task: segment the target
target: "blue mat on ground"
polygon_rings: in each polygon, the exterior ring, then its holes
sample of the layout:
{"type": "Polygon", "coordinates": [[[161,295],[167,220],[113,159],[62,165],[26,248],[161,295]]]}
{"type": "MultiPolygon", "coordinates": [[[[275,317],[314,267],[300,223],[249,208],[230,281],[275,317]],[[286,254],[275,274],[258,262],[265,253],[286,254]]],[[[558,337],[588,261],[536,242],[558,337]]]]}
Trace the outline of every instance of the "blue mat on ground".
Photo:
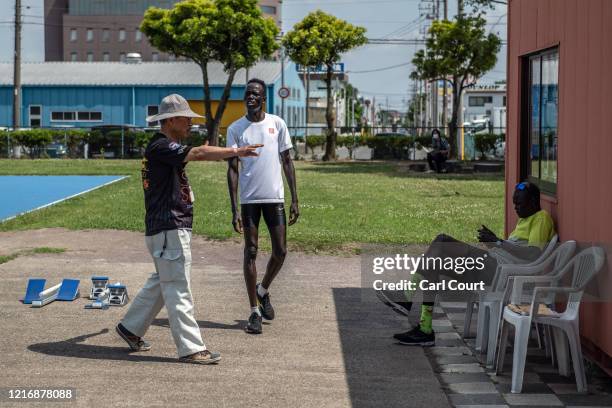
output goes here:
{"type": "Polygon", "coordinates": [[[46,279],[30,279],[27,284],[26,293],[22,301],[25,304],[31,304],[33,300],[39,300],[39,293],[43,291],[45,287],[46,279]]]}
{"type": "Polygon", "coordinates": [[[68,301],[72,301],[77,298],[79,293],[78,288],[80,281],[73,279],[63,279],[62,284],[60,288],[58,293],[57,300],[68,301]]]}
{"type": "Polygon", "coordinates": [[[121,179],[126,176],[0,176],[0,191],[2,195],[0,202],[0,221],[12,218],[21,214],[48,206],[80,194],[90,191],[121,179]]]}

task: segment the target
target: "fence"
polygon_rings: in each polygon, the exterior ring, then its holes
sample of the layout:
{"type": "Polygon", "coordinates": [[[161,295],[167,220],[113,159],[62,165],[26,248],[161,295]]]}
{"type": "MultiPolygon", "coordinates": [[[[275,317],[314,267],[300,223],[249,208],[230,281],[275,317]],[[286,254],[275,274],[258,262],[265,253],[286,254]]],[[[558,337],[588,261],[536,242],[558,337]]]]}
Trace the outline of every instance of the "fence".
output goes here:
{"type": "MultiPolygon", "coordinates": [[[[51,128],[24,129],[17,131],[0,131],[0,157],[9,158],[19,158],[23,157],[38,158],[83,158],[132,159],[142,157],[145,148],[153,136],[160,129],[110,126],[98,128],[67,128],[63,129],[51,128]]],[[[205,134],[198,130],[193,130],[185,142],[191,145],[201,145],[205,139],[205,134]]]]}
{"type": "MultiPolygon", "coordinates": [[[[426,158],[427,149],[431,148],[432,141],[431,136],[434,127],[390,127],[338,127],[334,129],[337,135],[337,147],[349,150],[349,158],[351,151],[361,146],[366,146],[372,150],[371,159],[422,160],[426,158]]],[[[458,129],[457,138],[453,145],[455,149],[454,156],[462,160],[473,160],[482,158],[493,159],[502,159],[505,154],[505,128],[485,128],[465,127],[458,129]]],[[[303,142],[305,146],[304,151],[310,149],[314,157],[321,154],[326,141],[327,127],[290,127],[289,131],[298,143],[303,142]]],[[[443,138],[447,136],[442,133],[443,138]]]]}
{"type": "MultiPolygon", "coordinates": [[[[144,128],[108,126],[97,128],[47,128],[0,131],[0,157],[9,158],[26,157],[132,159],[141,157],[152,136],[159,128],[144,128]]],[[[431,146],[431,131],[435,128],[375,127],[336,127],[338,156],[344,159],[364,159],[421,160],[425,159],[427,151],[431,146]]],[[[465,127],[460,129],[455,143],[456,157],[463,160],[473,160],[479,158],[503,158],[505,147],[505,129],[501,128],[483,130],[465,127]]],[[[290,127],[289,132],[295,144],[297,158],[317,159],[323,156],[327,132],[327,127],[290,127]]],[[[207,137],[204,129],[194,128],[185,143],[192,145],[201,145],[207,137]]],[[[224,145],[227,128],[220,128],[219,145],[224,145]]]]}

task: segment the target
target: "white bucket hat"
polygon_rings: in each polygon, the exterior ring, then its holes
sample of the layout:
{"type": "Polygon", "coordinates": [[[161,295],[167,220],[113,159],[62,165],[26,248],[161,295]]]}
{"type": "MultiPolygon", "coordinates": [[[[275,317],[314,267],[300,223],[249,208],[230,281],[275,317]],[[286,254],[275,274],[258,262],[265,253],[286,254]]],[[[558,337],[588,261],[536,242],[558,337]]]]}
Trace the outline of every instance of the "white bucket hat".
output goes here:
{"type": "Polygon", "coordinates": [[[146,118],[146,122],[154,122],[173,117],[203,118],[204,117],[192,111],[187,101],[180,95],[174,93],[163,98],[159,106],[159,110],[158,114],[146,118]]]}

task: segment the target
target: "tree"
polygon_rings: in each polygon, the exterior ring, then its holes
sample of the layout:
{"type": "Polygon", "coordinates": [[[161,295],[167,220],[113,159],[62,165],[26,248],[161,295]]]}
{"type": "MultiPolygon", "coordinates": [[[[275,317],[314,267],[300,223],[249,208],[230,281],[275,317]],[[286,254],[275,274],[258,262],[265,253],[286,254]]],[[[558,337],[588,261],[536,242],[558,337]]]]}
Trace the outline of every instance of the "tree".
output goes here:
{"type": "Polygon", "coordinates": [[[496,5],[506,5],[508,4],[506,0],[463,0],[464,4],[470,6],[478,11],[483,11],[486,9],[494,9],[496,5]]]}
{"type": "Polygon", "coordinates": [[[365,36],[366,28],[355,26],[330,14],[318,10],[309,14],[290,31],[283,39],[283,44],[290,58],[297,63],[307,67],[326,66],[326,78],[327,101],[326,116],[327,127],[326,144],[326,150],[323,160],[334,160],[336,157],[335,153],[337,136],[334,127],[335,118],[333,108],[331,83],[333,75],[334,65],[340,60],[341,54],[368,42],[365,36]]]}
{"type": "Polygon", "coordinates": [[[403,126],[407,128],[416,128],[421,127],[420,118],[421,120],[420,113],[421,115],[420,108],[426,104],[427,95],[423,93],[418,93],[413,96],[409,102],[407,114],[404,117],[403,126]]]}
{"type": "Polygon", "coordinates": [[[452,89],[452,115],[449,124],[449,130],[451,149],[451,154],[456,154],[456,137],[458,128],[460,100],[464,90],[469,87],[474,85],[478,79],[495,66],[497,59],[497,54],[501,46],[501,40],[493,33],[485,33],[486,21],[481,16],[475,17],[460,17],[453,21],[434,21],[427,37],[425,50],[419,50],[415,55],[412,61],[415,68],[411,75],[412,78],[430,81],[447,80],[452,89]]]}
{"type": "Polygon", "coordinates": [[[199,65],[202,71],[204,96],[204,114],[210,144],[217,145],[218,139],[219,125],[228,101],[232,84],[237,70],[253,66],[259,59],[270,57],[278,47],[274,39],[279,31],[272,18],[264,18],[256,0],[186,0],[176,4],[172,9],[150,8],[146,11],[140,29],[149,39],[151,44],[162,51],[189,58],[199,65]],[[228,75],[216,112],[212,112],[211,93],[207,64],[213,61],[219,61],[228,75]]]}
{"type": "Polygon", "coordinates": [[[358,130],[361,126],[361,119],[363,111],[363,107],[360,100],[358,96],[358,89],[349,83],[348,83],[344,89],[345,95],[345,116],[346,120],[345,123],[345,127],[350,128],[354,125],[358,130]],[[352,118],[354,118],[354,123],[350,123],[352,118]],[[351,107],[351,100],[353,100],[353,104],[351,107]]]}
{"type": "Polygon", "coordinates": [[[51,130],[43,129],[31,129],[22,131],[14,132],[12,136],[16,143],[26,148],[26,149],[31,159],[40,158],[45,152],[45,147],[53,141],[51,130]]]}

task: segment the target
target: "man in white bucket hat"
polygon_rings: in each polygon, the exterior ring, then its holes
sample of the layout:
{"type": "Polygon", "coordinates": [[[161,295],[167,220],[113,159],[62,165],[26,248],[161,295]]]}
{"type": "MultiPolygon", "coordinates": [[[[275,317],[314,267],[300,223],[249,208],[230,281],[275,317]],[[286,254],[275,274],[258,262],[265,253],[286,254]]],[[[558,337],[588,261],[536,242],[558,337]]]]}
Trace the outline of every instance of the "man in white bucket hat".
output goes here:
{"type": "Polygon", "coordinates": [[[195,318],[190,283],[191,251],[190,247],[194,197],[185,172],[186,162],[206,160],[212,161],[235,157],[257,157],[256,149],[263,145],[250,145],[238,148],[224,148],[205,145],[193,147],[180,144],[189,134],[192,119],[202,117],[191,110],[187,101],[177,93],[162,98],[158,115],[147,117],[147,122],[160,121],[161,131],[152,138],[145,151],[142,167],[142,178],[145,200],[146,245],[153,258],[156,270],[150,277],[134,299],[128,311],[116,328],[117,333],[125,340],[133,351],[147,351],[152,348],[143,338],[150,325],[163,306],[167,309],[170,328],[177,348],[180,362],[203,364],[217,363],[221,358],[219,353],[208,351],[203,341],[198,324],[195,318]]]}

